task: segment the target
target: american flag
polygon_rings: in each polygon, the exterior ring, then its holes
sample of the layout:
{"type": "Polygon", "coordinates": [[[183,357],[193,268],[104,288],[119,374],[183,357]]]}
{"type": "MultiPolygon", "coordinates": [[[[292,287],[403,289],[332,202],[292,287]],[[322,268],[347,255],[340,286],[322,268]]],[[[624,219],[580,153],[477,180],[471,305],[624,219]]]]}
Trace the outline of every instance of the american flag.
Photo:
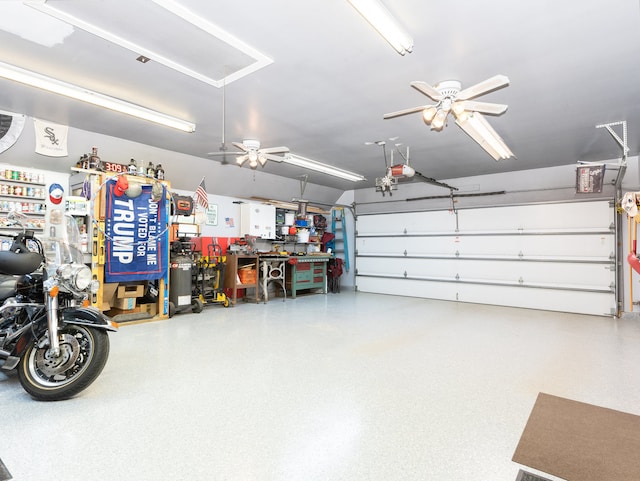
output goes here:
{"type": "Polygon", "coordinates": [[[208,197],[205,186],[205,179],[203,178],[201,182],[197,188],[195,192],[195,196],[197,203],[206,209],[208,209],[208,197]]]}

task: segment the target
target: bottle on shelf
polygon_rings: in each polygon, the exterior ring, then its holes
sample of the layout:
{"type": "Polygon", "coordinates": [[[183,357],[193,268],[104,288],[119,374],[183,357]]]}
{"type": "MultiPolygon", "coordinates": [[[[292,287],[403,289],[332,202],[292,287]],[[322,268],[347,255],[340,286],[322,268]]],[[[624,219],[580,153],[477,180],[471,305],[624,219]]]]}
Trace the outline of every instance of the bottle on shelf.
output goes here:
{"type": "Polygon", "coordinates": [[[128,173],[131,175],[136,175],[137,173],[137,167],[135,159],[131,158],[129,163],[128,166],[128,173]]]}
{"type": "Polygon", "coordinates": [[[92,147],[91,155],[89,157],[89,169],[97,170],[101,170],[102,166],[102,163],[100,157],[98,156],[97,147],[92,147]]]}
{"type": "Polygon", "coordinates": [[[83,154],[80,158],[75,167],[86,170],[89,168],[89,157],[87,154],[83,154]]]}
{"type": "Polygon", "coordinates": [[[155,169],[153,164],[150,160],[149,162],[146,169],[146,176],[150,178],[155,178],[155,169]]]}
{"type": "Polygon", "coordinates": [[[155,170],[155,178],[159,180],[165,180],[165,172],[161,165],[162,164],[158,164],[155,170]]]}

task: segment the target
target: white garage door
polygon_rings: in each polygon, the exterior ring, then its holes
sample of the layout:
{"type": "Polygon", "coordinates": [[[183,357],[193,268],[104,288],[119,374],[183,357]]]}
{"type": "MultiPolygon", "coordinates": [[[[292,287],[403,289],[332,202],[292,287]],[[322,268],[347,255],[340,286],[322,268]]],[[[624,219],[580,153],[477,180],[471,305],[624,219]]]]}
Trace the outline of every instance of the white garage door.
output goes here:
{"type": "Polygon", "coordinates": [[[466,209],[456,211],[430,211],[388,214],[359,214],[356,224],[356,286],[359,291],[369,292],[600,315],[616,315],[615,282],[615,247],[614,211],[610,201],[598,201],[466,209]]]}

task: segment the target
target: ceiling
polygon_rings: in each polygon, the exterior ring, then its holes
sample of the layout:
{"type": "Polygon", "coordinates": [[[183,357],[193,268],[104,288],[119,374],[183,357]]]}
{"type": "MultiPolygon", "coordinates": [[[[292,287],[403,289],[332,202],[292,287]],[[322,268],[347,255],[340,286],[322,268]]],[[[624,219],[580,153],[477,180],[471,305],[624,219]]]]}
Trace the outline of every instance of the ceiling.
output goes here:
{"type": "MultiPolygon", "coordinates": [[[[89,21],[91,33],[68,25],[17,0],[0,1],[0,61],[8,63],[148,107],[196,123],[195,133],[184,133],[0,79],[0,109],[204,158],[218,165],[220,160],[206,155],[219,149],[223,138],[223,96],[225,101],[225,142],[259,139],[263,147],[287,145],[291,152],[364,175],[368,180],[356,184],[309,171],[309,182],[343,190],[373,186],[375,178],[385,174],[382,148],[364,142],[397,138],[403,152],[409,145],[411,165],[428,178],[446,179],[571,164],[581,160],[615,159],[623,154],[620,146],[600,124],[627,121],[629,155],[637,155],[640,145],[640,10],[638,0],[531,1],[493,0],[386,0],[386,5],[414,39],[414,52],[401,57],[345,0],[244,0],[231,2],[211,0],[111,0],[107,1],[55,0],[36,2],[89,21]],[[433,102],[409,85],[419,79],[433,85],[442,80],[458,79],[464,88],[498,74],[507,75],[511,84],[476,99],[510,105],[502,116],[485,116],[517,157],[497,162],[451,121],[441,133],[429,130],[418,113],[384,121],[383,114],[433,102]],[[160,3],[188,9],[236,41],[234,48],[166,10],[160,3]],[[97,27],[146,49],[134,52],[99,36],[97,27]],[[161,56],[189,67],[199,79],[171,68],[161,56]],[[145,64],[135,60],[141,53],[152,59],[145,64]]],[[[270,162],[261,171],[297,179],[304,171],[299,167],[270,162]]],[[[78,159],[69,157],[69,167],[78,159]]]]}

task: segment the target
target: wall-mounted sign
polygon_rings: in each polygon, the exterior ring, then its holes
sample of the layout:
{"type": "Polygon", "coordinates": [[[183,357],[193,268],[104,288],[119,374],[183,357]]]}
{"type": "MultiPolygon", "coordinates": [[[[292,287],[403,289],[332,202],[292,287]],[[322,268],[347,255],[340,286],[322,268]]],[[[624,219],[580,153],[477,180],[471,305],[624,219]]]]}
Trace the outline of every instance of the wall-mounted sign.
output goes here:
{"type": "Polygon", "coordinates": [[[581,166],[577,167],[576,178],[576,193],[601,193],[603,186],[605,167],[604,165],[600,165],[596,166],[581,166]]]}
{"type": "Polygon", "coordinates": [[[218,206],[214,204],[209,204],[209,206],[206,212],[206,225],[215,226],[219,225],[218,224],[218,206]]]}

